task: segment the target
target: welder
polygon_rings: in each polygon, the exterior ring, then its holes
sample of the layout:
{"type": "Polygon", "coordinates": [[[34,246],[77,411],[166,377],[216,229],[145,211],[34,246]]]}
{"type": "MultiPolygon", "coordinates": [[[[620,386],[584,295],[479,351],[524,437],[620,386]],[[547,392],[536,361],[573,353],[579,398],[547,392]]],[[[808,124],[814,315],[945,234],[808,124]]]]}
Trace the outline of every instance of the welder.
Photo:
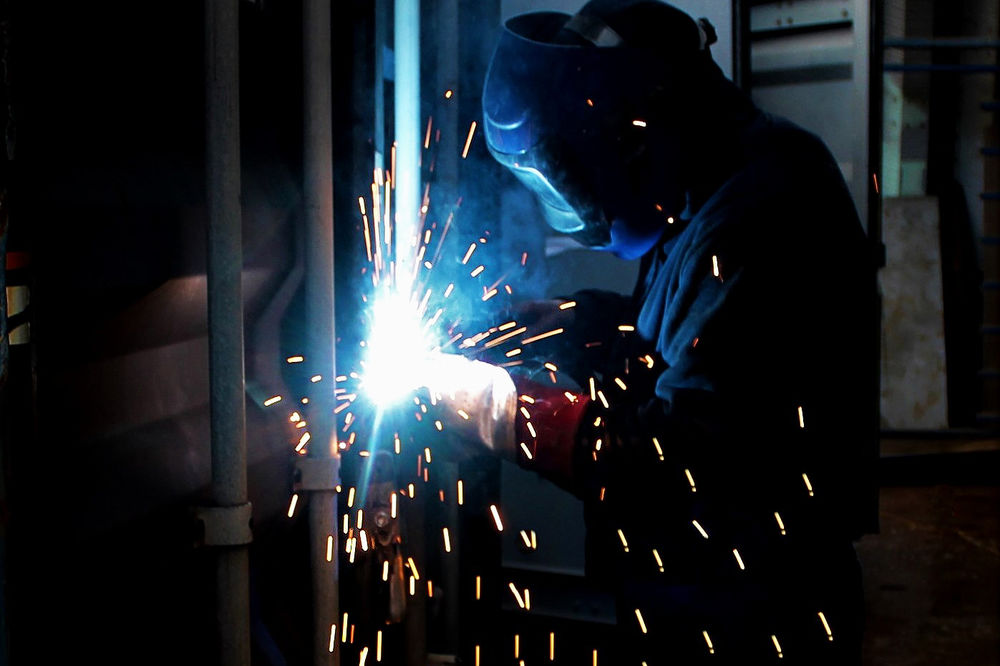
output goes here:
{"type": "Polygon", "coordinates": [[[522,309],[540,320],[534,330],[564,330],[524,348],[523,363],[511,371],[463,360],[480,382],[463,396],[469,406],[485,406],[472,435],[488,448],[554,481],[583,499],[587,524],[587,575],[616,594],[622,663],[673,662],[859,664],[863,613],[860,568],[851,542],[875,527],[872,475],[877,422],[875,290],[870,249],[837,164],[820,138],[757,108],[721,71],[710,55],[713,27],[666,4],[644,0],[593,0],[572,16],[548,11],[517,16],[505,23],[482,93],[484,129],[489,149],[536,196],[547,225],[587,246],[642,260],[639,279],[632,298],[591,290],[522,309]],[[558,359],[559,373],[531,373],[532,359],[558,359]]]}

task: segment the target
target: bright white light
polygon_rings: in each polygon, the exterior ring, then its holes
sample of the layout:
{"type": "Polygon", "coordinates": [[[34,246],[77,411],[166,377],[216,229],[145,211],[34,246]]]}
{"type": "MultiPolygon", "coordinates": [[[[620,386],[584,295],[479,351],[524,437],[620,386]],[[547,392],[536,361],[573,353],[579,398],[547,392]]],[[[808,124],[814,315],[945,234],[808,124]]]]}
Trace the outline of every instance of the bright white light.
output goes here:
{"type": "Polygon", "coordinates": [[[367,352],[361,386],[374,403],[381,406],[387,406],[401,401],[426,381],[432,341],[423,327],[415,305],[397,293],[381,295],[373,305],[372,324],[366,347],[367,352]]]}

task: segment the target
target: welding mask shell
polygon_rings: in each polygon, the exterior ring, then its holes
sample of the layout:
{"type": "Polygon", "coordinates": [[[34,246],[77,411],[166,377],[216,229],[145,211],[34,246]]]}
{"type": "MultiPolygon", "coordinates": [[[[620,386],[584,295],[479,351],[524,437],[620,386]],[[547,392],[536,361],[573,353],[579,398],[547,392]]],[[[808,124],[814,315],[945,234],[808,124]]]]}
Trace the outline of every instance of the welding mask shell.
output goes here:
{"type": "MultiPolygon", "coordinates": [[[[659,57],[649,48],[635,48],[620,40],[613,45],[560,43],[568,22],[577,18],[553,11],[519,15],[507,21],[490,64],[483,92],[484,133],[490,153],[537,196],[547,225],[590,247],[607,249],[626,257],[641,254],[662,232],[667,218],[683,209],[682,172],[686,154],[684,105],[677,103],[693,74],[691,63],[677,58],[659,57]]],[[[670,7],[691,25],[697,46],[697,28],[691,18],[670,7]]]]}

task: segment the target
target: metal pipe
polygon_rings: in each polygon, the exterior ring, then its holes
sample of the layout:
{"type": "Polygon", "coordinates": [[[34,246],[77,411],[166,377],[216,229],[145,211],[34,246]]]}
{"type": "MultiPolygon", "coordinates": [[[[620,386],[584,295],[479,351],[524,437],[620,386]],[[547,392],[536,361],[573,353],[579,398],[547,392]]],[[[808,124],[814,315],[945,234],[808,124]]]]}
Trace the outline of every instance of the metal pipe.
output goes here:
{"type": "Polygon", "coordinates": [[[404,294],[409,291],[412,254],[409,250],[411,240],[417,233],[421,193],[420,176],[420,129],[421,119],[420,94],[420,0],[394,0],[394,63],[395,77],[394,100],[394,128],[396,140],[395,179],[395,234],[397,285],[404,294]]]}
{"type": "MultiPolygon", "coordinates": [[[[238,0],[212,0],[205,3],[206,133],[206,175],[209,219],[207,265],[212,477],[212,499],[218,507],[236,507],[247,503],[242,292],[241,286],[242,248],[240,186],[238,0]]],[[[216,616],[220,655],[219,663],[228,666],[248,664],[250,659],[248,550],[246,544],[216,548],[216,616]]]]}
{"type": "Polygon", "coordinates": [[[882,45],[885,49],[893,48],[906,49],[992,49],[1000,48],[1000,40],[996,40],[977,38],[893,38],[885,39],[882,45]]]}
{"type": "Polygon", "coordinates": [[[330,462],[324,479],[311,489],[309,499],[310,555],[313,589],[314,631],[313,653],[315,666],[329,666],[339,663],[340,650],[330,650],[331,627],[338,621],[338,557],[327,562],[327,543],[330,538],[337,540],[336,520],[337,496],[334,488],[339,466],[339,455],[333,411],[335,375],[334,269],[331,67],[331,0],[303,0],[303,19],[304,149],[303,153],[304,207],[306,234],[306,284],[307,358],[313,371],[323,377],[323,381],[311,384],[309,417],[312,440],[308,456],[317,462],[330,462]]]}

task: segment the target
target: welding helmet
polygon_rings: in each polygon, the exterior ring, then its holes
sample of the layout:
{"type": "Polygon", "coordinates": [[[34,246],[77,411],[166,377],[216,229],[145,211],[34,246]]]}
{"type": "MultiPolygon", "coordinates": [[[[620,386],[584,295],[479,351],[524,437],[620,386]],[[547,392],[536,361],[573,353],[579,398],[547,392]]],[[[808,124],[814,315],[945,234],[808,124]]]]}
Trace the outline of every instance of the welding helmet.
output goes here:
{"type": "Polygon", "coordinates": [[[593,0],[573,16],[555,12],[537,12],[515,16],[506,22],[490,64],[483,91],[484,132],[490,153],[537,196],[547,225],[587,246],[608,250],[629,258],[643,254],[662,235],[668,219],[679,215],[684,206],[683,169],[690,142],[686,135],[689,107],[687,102],[702,77],[722,75],[712,61],[707,47],[716,39],[708,21],[697,22],[672,6],[649,0],[593,0]]]}

